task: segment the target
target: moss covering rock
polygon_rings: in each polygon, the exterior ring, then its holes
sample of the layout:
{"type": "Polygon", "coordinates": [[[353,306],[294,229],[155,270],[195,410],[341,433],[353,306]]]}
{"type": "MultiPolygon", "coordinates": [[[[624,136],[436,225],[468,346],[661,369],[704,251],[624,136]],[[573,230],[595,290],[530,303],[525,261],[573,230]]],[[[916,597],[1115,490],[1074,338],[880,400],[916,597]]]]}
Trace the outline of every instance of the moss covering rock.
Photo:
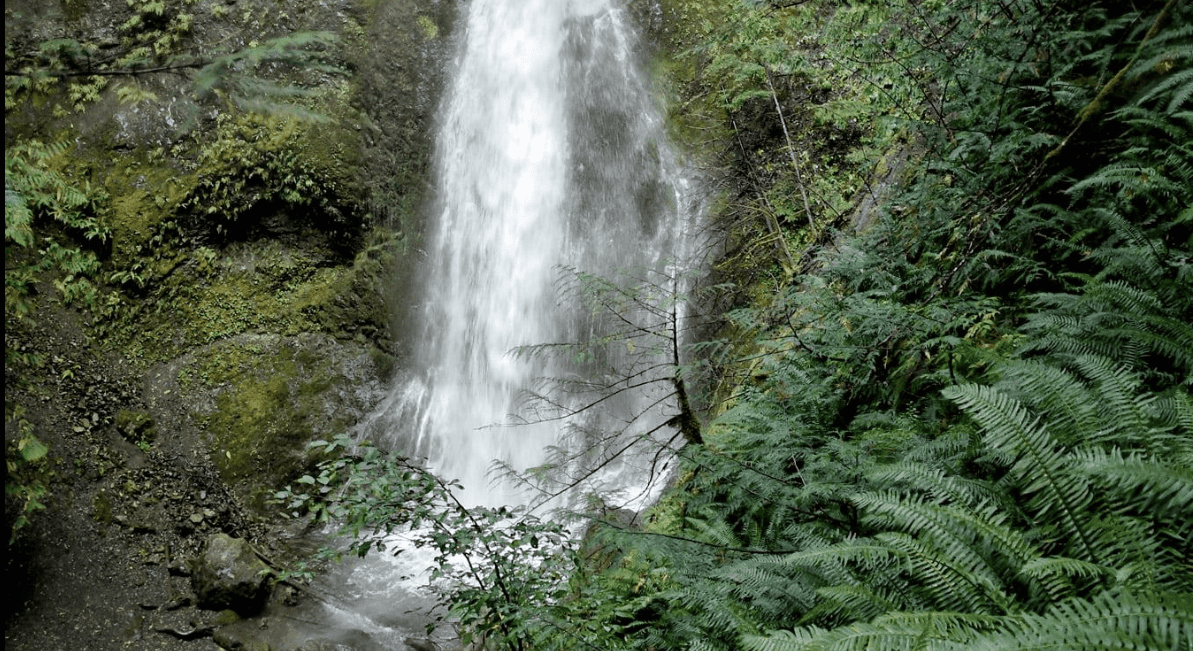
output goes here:
{"type": "Polygon", "coordinates": [[[382,373],[388,357],[370,342],[342,341],[326,334],[306,333],[290,336],[271,334],[241,334],[194,350],[174,360],[153,366],[148,375],[148,400],[163,417],[163,423],[181,445],[188,442],[216,464],[224,480],[261,507],[261,493],[286,483],[313,462],[305,447],[310,440],[346,431],[381,399],[385,390],[382,373]]]}

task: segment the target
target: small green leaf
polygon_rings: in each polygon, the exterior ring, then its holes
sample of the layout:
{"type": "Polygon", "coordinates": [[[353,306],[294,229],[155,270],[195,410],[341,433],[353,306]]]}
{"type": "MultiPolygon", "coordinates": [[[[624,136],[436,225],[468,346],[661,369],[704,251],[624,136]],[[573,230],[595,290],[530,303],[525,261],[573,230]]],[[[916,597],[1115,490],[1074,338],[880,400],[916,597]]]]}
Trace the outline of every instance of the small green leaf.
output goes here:
{"type": "Polygon", "coordinates": [[[48,452],[48,447],[35,437],[30,435],[20,441],[19,447],[22,457],[27,462],[34,462],[43,458],[48,452]]]}

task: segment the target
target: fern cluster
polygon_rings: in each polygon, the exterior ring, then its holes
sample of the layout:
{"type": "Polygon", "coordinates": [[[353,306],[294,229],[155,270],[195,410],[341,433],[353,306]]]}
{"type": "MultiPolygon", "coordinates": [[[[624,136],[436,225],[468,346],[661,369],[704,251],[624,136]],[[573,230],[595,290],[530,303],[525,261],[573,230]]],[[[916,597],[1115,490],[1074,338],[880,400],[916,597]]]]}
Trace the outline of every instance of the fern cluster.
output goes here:
{"type": "Polygon", "coordinates": [[[752,335],[732,391],[723,392],[723,413],[705,429],[704,445],[684,447],[682,484],[655,509],[645,532],[606,527],[602,546],[621,550],[605,575],[576,578],[575,608],[615,630],[598,647],[785,650],[854,649],[1191,648],[1193,641],[1193,404],[1193,271],[1193,137],[1192,12],[1184,2],[1158,2],[1142,5],[955,1],[832,7],[811,3],[768,3],[740,9],[734,21],[749,47],[716,47],[727,108],[735,111],[765,89],[766,74],[791,69],[799,50],[792,34],[773,31],[793,13],[865,25],[849,48],[814,52],[876,79],[898,110],[889,123],[911,135],[926,151],[912,179],[868,231],[839,239],[765,303],[731,312],[736,332],[752,335]],[[636,607],[628,616],[587,595],[596,584],[636,607]],[[888,27],[874,30],[865,12],[880,11],[888,27]]]}
{"type": "Polygon", "coordinates": [[[64,143],[49,145],[34,141],[7,148],[5,154],[5,287],[6,321],[26,318],[32,308],[29,298],[36,284],[48,271],[54,285],[67,302],[78,302],[91,308],[98,293],[91,280],[100,265],[95,252],[109,241],[111,231],[103,224],[102,213],[106,197],[86,184],[80,187],[70,183],[66,177],[52,168],[51,161],[63,155],[67,147],[64,143]]]}
{"type": "MultiPolygon", "coordinates": [[[[111,238],[103,219],[106,197],[103,192],[71,183],[53,164],[68,150],[65,143],[48,145],[33,140],[5,148],[5,353],[6,381],[21,381],[22,373],[43,363],[42,356],[23,345],[25,332],[38,307],[35,295],[48,284],[57,290],[63,302],[94,309],[100,292],[94,281],[101,265],[97,255],[111,238]]],[[[6,440],[6,495],[17,498],[10,520],[10,545],[33,512],[42,509],[47,492],[47,447],[35,436],[21,404],[5,402],[5,419],[13,428],[13,436],[6,440]]]]}
{"type": "Polygon", "coordinates": [[[326,207],[329,197],[336,189],[330,180],[321,178],[304,149],[305,124],[294,117],[248,114],[222,114],[216,119],[217,137],[200,150],[196,164],[197,183],[180,204],[180,208],[195,217],[188,225],[198,232],[213,231],[220,236],[226,236],[228,231],[245,227],[242,217],[274,206],[297,210],[326,207]]]}

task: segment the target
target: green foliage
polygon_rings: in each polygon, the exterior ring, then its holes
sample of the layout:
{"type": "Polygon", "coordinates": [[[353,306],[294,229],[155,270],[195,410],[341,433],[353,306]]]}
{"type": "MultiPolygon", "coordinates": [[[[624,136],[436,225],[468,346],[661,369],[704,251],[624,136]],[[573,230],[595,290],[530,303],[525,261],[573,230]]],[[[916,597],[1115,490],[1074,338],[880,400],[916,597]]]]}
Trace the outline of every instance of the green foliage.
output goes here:
{"type": "MultiPolygon", "coordinates": [[[[609,534],[602,545],[620,551],[606,575],[582,580],[581,592],[601,586],[627,603],[662,603],[594,644],[601,648],[781,649],[988,648],[1184,648],[1193,636],[1189,460],[1193,430],[1190,412],[1191,217],[1188,6],[1170,1],[1144,9],[956,1],[831,7],[826,3],[769,3],[738,10],[704,47],[730,117],[781,101],[772,80],[787,75],[825,79],[817,61],[833,63],[838,75],[868,79],[871,92],[839,96],[816,114],[825,127],[876,112],[915,138],[925,157],[881,219],[861,235],[842,236],[765,303],[731,313],[736,339],[748,340],[722,415],[706,429],[705,444],[680,450],[686,477],[652,530],[609,534]],[[609,578],[645,565],[668,577],[637,593],[609,578]],[[801,51],[790,27],[803,21],[820,27],[816,47],[801,51]]],[[[769,185],[771,208],[800,204],[798,183],[769,185]]],[[[574,607],[592,621],[614,621],[596,600],[574,607]]],[[[540,648],[571,648],[553,640],[540,648]]]]}
{"type": "Polygon", "coordinates": [[[408,459],[341,436],[331,441],[316,441],[311,447],[318,453],[334,457],[319,464],[317,475],[304,475],[291,487],[275,493],[274,499],[295,518],[310,512],[318,522],[335,522],[350,540],[344,552],[326,549],[320,553],[326,557],[347,553],[362,556],[373,551],[385,553],[395,532],[407,532],[413,546],[431,548],[436,553],[429,581],[449,609],[444,616],[460,624],[464,644],[481,639],[487,648],[531,650],[533,640],[552,635],[561,627],[571,627],[563,601],[567,594],[567,577],[580,561],[564,527],[560,523],[541,520],[530,514],[505,508],[467,507],[458,499],[459,484],[444,481],[408,459]]]}
{"type": "Polygon", "coordinates": [[[134,13],[117,28],[121,34],[121,43],[128,51],[116,62],[120,67],[141,66],[164,61],[170,56],[178,52],[183,42],[190,34],[194,19],[193,15],[179,11],[177,6],[168,9],[166,0],[126,0],[126,4],[134,13]]]}
{"type": "Polygon", "coordinates": [[[896,115],[915,102],[889,80],[907,74],[893,62],[872,58],[859,67],[860,44],[885,37],[894,13],[888,3],[862,3],[838,8],[822,3],[793,3],[782,10],[761,3],[723,2],[681,3],[677,13],[698,12],[706,25],[686,56],[695,61],[701,86],[696,97],[684,97],[685,104],[706,96],[723,114],[732,134],[732,147],[721,155],[737,175],[738,195],[716,215],[731,224],[732,238],[750,242],[720,264],[743,282],[753,284],[759,274],[785,279],[808,263],[798,255],[800,248],[829,236],[829,226],[840,225],[861,192],[867,190],[866,169],[892,143],[894,120],[878,121],[875,116],[896,115]]]}
{"type": "MultiPolygon", "coordinates": [[[[197,101],[264,113],[300,115],[308,119],[321,118],[317,113],[296,103],[296,99],[313,95],[310,88],[343,71],[331,61],[335,36],[327,32],[294,32],[266,38],[270,30],[259,30],[261,40],[254,39],[238,50],[202,52],[190,41],[196,18],[187,9],[191,0],[126,0],[126,18],[118,25],[119,45],[60,37],[38,43],[30,52],[17,52],[6,39],[6,112],[14,109],[26,100],[65,99],[65,106],[56,102],[51,114],[63,118],[71,112],[82,113],[108,91],[111,79],[121,79],[114,92],[123,103],[158,99],[156,94],[140,85],[139,77],[160,73],[186,74],[192,78],[192,94],[197,101]]],[[[213,11],[214,18],[222,18],[227,8],[219,7],[213,11]]]]}
{"type": "Polygon", "coordinates": [[[335,41],[335,35],[328,32],[297,32],[258,43],[254,41],[243,49],[213,57],[200,66],[194,78],[194,93],[200,101],[224,98],[243,111],[263,114],[296,116],[308,120],[322,121],[327,118],[296,103],[294,99],[313,96],[315,91],[290,82],[281,82],[271,79],[278,69],[300,72],[307,77],[316,75],[339,76],[344,72],[331,61],[331,48],[335,41]]]}
{"type": "Polygon", "coordinates": [[[66,152],[66,144],[47,145],[34,141],[6,148],[5,157],[5,290],[6,321],[28,318],[31,308],[30,297],[36,282],[48,274],[66,302],[94,308],[97,291],[91,280],[100,267],[94,248],[107,244],[110,235],[101,218],[106,196],[86,183],[80,188],[52,168],[52,161],[66,152]]]}
{"type": "MultiPolygon", "coordinates": [[[[135,75],[135,71],[153,68],[178,68],[180,63],[176,57],[182,52],[193,26],[194,16],[182,10],[181,3],[164,0],[126,0],[128,18],[116,28],[120,38],[119,47],[113,52],[111,43],[100,44],[68,38],[58,38],[38,43],[34,51],[19,55],[6,46],[6,110],[13,109],[23,98],[51,93],[60,88],[65,91],[67,107],[56,105],[53,112],[56,117],[63,117],[71,112],[82,113],[90,105],[98,101],[108,87],[111,75],[135,75]]],[[[126,101],[152,98],[153,95],[131,84],[121,85],[117,92],[126,101]]]]}
{"type": "Polygon", "coordinates": [[[10,531],[9,546],[15,541],[20,529],[28,525],[32,513],[45,508],[42,501],[48,497],[47,481],[49,473],[46,462],[47,446],[34,435],[32,424],[24,418],[25,412],[21,406],[5,402],[5,423],[15,423],[16,435],[5,447],[6,467],[5,485],[6,517],[10,531]],[[9,499],[15,500],[16,509],[10,509],[9,499]]]}
{"type": "Polygon", "coordinates": [[[307,125],[295,117],[249,113],[240,115],[222,114],[217,118],[217,136],[199,152],[196,186],[181,203],[180,208],[198,215],[200,230],[213,230],[221,237],[234,227],[244,228],[247,224],[239,223],[245,215],[273,207],[284,207],[293,211],[310,211],[324,206],[336,189],[303,153],[307,125]]]}

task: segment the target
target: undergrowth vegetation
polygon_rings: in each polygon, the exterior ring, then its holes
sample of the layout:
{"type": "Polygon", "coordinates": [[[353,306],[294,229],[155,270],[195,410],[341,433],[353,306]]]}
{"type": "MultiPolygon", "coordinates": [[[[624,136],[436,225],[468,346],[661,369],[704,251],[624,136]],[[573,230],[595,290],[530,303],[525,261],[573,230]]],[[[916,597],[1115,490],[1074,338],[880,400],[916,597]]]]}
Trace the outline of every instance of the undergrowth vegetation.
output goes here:
{"type": "MultiPolygon", "coordinates": [[[[624,551],[623,568],[667,576],[648,591],[633,585],[627,598],[652,595],[667,605],[650,611],[649,625],[602,648],[790,649],[965,648],[1187,648],[1193,638],[1193,567],[1189,565],[1193,494],[1193,356],[1191,239],[1193,231],[1193,132],[1190,10],[1180,2],[1152,3],[1139,11],[1116,6],[958,1],[830,8],[823,3],[742,8],[740,22],[776,30],[808,20],[859,25],[857,40],[801,50],[797,31],[751,40],[724,69],[727,111],[743,98],[774,93],[770,75],[799,68],[812,54],[869,81],[868,111],[888,114],[872,131],[899,130],[924,153],[902,191],[888,197],[885,213],[866,230],[813,250],[815,258],[768,298],[730,313],[738,333],[751,334],[749,379],[737,382],[705,437],[708,445],[681,450],[687,473],[678,491],[657,507],[658,528],[609,534],[624,551]]],[[[594,607],[589,615],[617,623],[611,612],[594,607]]]]}
{"type": "MultiPolygon", "coordinates": [[[[52,161],[63,153],[66,145],[46,145],[36,140],[5,148],[5,377],[39,368],[44,362],[43,356],[17,343],[36,315],[36,298],[39,284],[52,286],[63,302],[94,310],[100,297],[97,285],[100,263],[98,255],[107,247],[111,236],[103,218],[105,194],[86,183],[77,184],[54,168],[52,161]]],[[[5,421],[13,426],[13,436],[5,438],[6,476],[5,483],[6,505],[11,496],[17,511],[8,518],[11,542],[33,512],[44,508],[42,501],[47,493],[46,445],[36,436],[22,405],[5,401],[5,421]]]]}
{"type": "MultiPolygon", "coordinates": [[[[329,32],[295,31],[287,11],[276,11],[267,4],[245,7],[233,17],[224,3],[189,0],[127,0],[104,9],[111,22],[104,30],[89,32],[74,21],[87,16],[66,11],[64,16],[71,27],[46,40],[31,39],[22,29],[6,37],[5,115],[31,101],[57,119],[86,112],[112,92],[120,103],[157,102],[162,87],[153,80],[163,74],[191,77],[190,98],[201,103],[230,106],[247,111],[312,115],[292,100],[312,96],[311,87],[342,72],[334,61],[335,35],[329,32]],[[195,34],[237,23],[250,27],[258,37],[228,48],[229,38],[215,48],[200,48],[195,34]],[[284,82],[277,79],[284,70],[292,77],[284,82]],[[295,77],[307,77],[299,84],[292,83],[295,77]]],[[[198,119],[197,105],[189,108],[188,122],[198,119]]],[[[26,19],[22,10],[15,10],[19,22],[26,19]]]]}
{"type": "MultiPolygon", "coordinates": [[[[755,227],[737,231],[726,263],[755,285],[729,314],[725,338],[736,345],[700,443],[677,450],[684,469],[676,488],[648,513],[644,530],[605,523],[588,543],[603,562],[578,564],[566,587],[494,593],[494,583],[472,583],[497,600],[464,599],[455,612],[504,649],[688,649],[1186,649],[1193,645],[1193,325],[1193,108],[1193,12],[1185,2],[1104,3],[950,0],[860,3],[802,2],[693,3],[665,3],[693,15],[687,32],[673,37],[709,66],[690,96],[690,106],[717,107],[735,132],[751,112],[773,111],[770,139],[735,133],[735,163],[750,182],[726,213],[755,227]],[[858,233],[846,217],[846,198],[857,202],[862,178],[885,175],[871,163],[894,148],[914,152],[898,182],[874,193],[885,207],[858,233]],[[797,89],[812,100],[793,122],[790,99],[797,89]],[[850,141],[846,148],[811,142],[815,132],[850,141]]],[[[503,554],[525,540],[472,542],[487,527],[452,515],[462,527],[435,544],[485,560],[466,580],[517,569],[503,554]]],[[[362,519],[374,507],[400,514],[431,488],[419,471],[405,469],[409,490],[387,506],[373,497],[343,511],[357,534],[387,523],[362,519]]],[[[295,509],[360,478],[334,463],[308,482],[318,491],[282,494],[295,509]]]]}

